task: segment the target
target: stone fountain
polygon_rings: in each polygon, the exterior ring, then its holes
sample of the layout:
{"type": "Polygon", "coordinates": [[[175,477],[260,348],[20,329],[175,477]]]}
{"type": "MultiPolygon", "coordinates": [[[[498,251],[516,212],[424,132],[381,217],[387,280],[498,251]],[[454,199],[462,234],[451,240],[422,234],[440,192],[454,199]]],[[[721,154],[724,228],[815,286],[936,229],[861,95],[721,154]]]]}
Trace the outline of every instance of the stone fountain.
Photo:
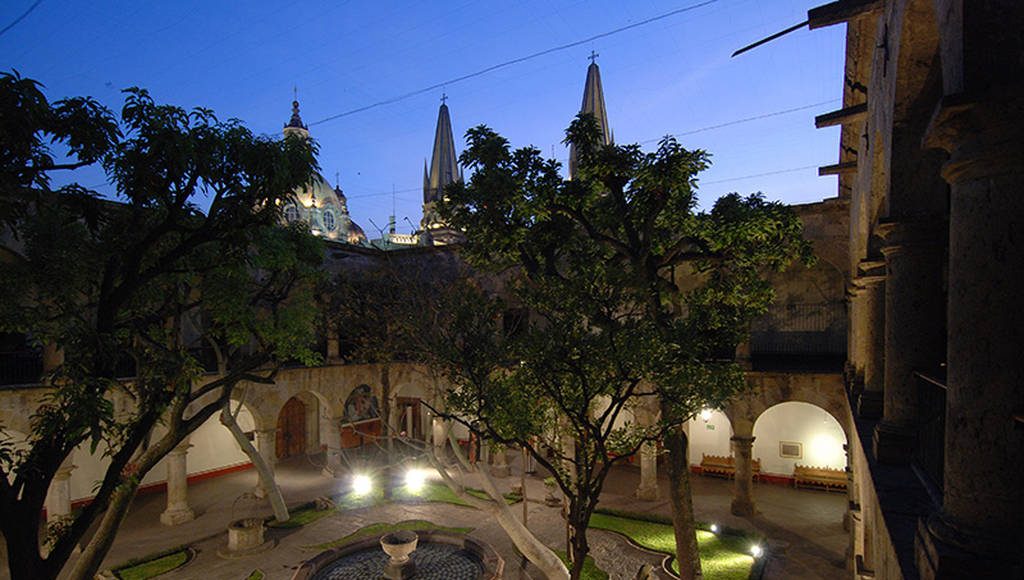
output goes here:
{"type": "Polygon", "coordinates": [[[389,560],[384,569],[383,577],[387,580],[405,580],[413,577],[415,573],[415,563],[410,559],[410,555],[416,550],[419,537],[414,531],[402,530],[383,535],[380,539],[381,546],[385,553],[389,556],[389,560]]]}

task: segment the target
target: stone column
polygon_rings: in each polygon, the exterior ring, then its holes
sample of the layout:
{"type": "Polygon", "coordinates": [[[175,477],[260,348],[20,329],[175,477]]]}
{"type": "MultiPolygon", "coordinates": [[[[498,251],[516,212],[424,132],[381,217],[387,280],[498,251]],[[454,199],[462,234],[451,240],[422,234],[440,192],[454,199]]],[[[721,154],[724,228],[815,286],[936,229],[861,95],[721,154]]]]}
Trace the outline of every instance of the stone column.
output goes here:
{"type": "Polygon", "coordinates": [[[660,496],[657,475],[657,444],[654,442],[645,442],[642,445],[638,454],[640,461],[640,482],[635,494],[638,499],[651,501],[658,500],[660,496]]]}
{"type": "Polygon", "coordinates": [[[447,427],[445,423],[441,418],[434,416],[431,421],[431,426],[432,442],[434,449],[435,456],[443,460],[445,457],[445,452],[447,441],[447,427]]]}
{"type": "Polygon", "coordinates": [[[731,513],[738,516],[751,516],[755,514],[756,510],[752,494],[753,481],[752,458],[752,446],[755,439],[753,436],[744,436],[738,435],[730,438],[733,445],[735,464],[734,496],[731,505],[731,513]]]}
{"type": "Polygon", "coordinates": [[[860,275],[854,282],[854,291],[855,297],[851,307],[853,322],[857,328],[855,348],[859,356],[859,376],[862,382],[862,389],[857,400],[857,411],[860,417],[877,419],[883,415],[883,400],[885,337],[885,288],[884,261],[862,261],[859,268],[860,275]]]}
{"type": "Polygon", "coordinates": [[[47,523],[51,523],[58,519],[71,514],[71,498],[70,479],[72,472],[77,466],[73,465],[69,456],[55,473],[49,488],[45,502],[47,513],[47,523]]]}
{"type": "Polygon", "coordinates": [[[325,466],[322,471],[322,475],[333,478],[341,478],[343,470],[341,439],[341,431],[340,426],[343,421],[343,417],[335,417],[330,419],[327,428],[323,431],[326,437],[326,441],[322,442],[326,445],[325,458],[325,466]]]}
{"type": "Polygon", "coordinates": [[[340,342],[336,333],[331,333],[334,335],[327,338],[326,343],[326,351],[325,355],[327,363],[336,363],[341,361],[340,350],[340,342]]]}
{"type": "Polygon", "coordinates": [[[502,445],[498,445],[492,455],[491,475],[498,477],[508,477],[510,474],[510,468],[508,462],[506,446],[502,445]]]}
{"type": "Polygon", "coordinates": [[[950,238],[948,288],[948,352],[943,511],[929,518],[926,530],[919,530],[917,559],[922,578],[1024,578],[1021,548],[1024,544],[1024,428],[1012,418],[1024,408],[1024,306],[1021,302],[1021,283],[1024,278],[1024,151],[1020,141],[1024,128],[1024,91],[1019,84],[1006,96],[997,93],[946,96],[931,123],[928,144],[944,148],[951,154],[942,174],[950,185],[950,238]]]}
{"type": "Polygon", "coordinates": [[[64,363],[64,353],[63,349],[53,343],[45,343],[42,349],[42,372],[45,374],[49,373],[64,363]]]}
{"type": "MultiPolygon", "coordinates": [[[[276,429],[255,430],[255,447],[272,472],[276,461],[276,429]]],[[[258,498],[266,498],[271,482],[266,482],[265,483],[261,476],[255,492],[258,498]]]]}
{"type": "Polygon", "coordinates": [[[886,265],[885,300],[885,376],[883,421],[876,427],[873,438],[875,456],[881,463],[904,464],[909,462],[915,445],[918,408],[917,380],[912,373],[916,370],[934,368],[945,359],[945,305],[943,298],[944,222],[888,222],[877,226],[885,241],[883,249],[886,265]]]}
{"type": "Polygon", "coordinates": [[[187,459],[187,450],[191,446],[186,439],[169,453],[165,458],[167,465],[167,507],[160,517],[161,523],[169,526],[178,525],[192,520],[196,517],[188,504],[187,459]]]}

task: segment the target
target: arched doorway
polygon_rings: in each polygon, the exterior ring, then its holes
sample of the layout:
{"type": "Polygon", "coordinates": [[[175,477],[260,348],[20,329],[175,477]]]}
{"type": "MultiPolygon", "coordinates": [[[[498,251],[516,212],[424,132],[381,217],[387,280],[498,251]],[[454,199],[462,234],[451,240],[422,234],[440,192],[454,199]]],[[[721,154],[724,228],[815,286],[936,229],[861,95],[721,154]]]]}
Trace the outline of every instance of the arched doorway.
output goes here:
{"type": "Polygon", "coordinates": [[[296,397],[292,397],[286,402],[278,416],[276,436],[276,458],[283,459],[304,454],[306,450],[306,405],[296,397]]]}
{"type": "Polygon", "coordinates": [[[838,471],[844,471],[847,465],[845,449],[846,437],[841,425],[829,412],[816,405],[804,402],[788,401],[773,406],[764,411],[756,420],[753,429],[753,457],[760,459],[762,473],[789,479],[794,473],[796,465],[806,466],[838,471]]]}

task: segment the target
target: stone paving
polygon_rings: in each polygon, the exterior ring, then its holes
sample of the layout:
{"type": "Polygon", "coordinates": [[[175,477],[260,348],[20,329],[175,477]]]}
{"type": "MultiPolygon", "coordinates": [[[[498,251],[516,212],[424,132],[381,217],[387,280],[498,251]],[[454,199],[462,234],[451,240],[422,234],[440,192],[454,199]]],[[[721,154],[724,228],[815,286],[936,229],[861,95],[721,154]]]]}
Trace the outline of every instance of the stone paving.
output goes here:
{"type": "MultiPolygon", "coordinates": [[[[268,507],[234,501],[243,493],[253,490],[257,476],[251,469],[190,485],[189,502],[197,517],[194,521],[168,528],[158,522],[166,500],[162,493],[143,495],[136,500],[103,566],[109,568],[127,560],[187,543],[197,551],[197,557],[186,566],[161,577],[167,579],[242,580],[254,569],[262,569],[270,580],[288,580],[300,564],[317,553],[311,546],[338,539],[372,523],[422,519],[441,525],[474,528],[470,535],[491,545],[505,560],[505,577],[512,580],[542,577],[532,566],[525,564],[500,526],[475,509],[439,503],[394,504],[346,511],[297,529],[267,529],[267,537],[278,542],[274,549],[244,558],[224,559],[215,553],[226,544],[226,524],[233,519],[271,512],[268,507]]],[[[732,482],[695,476],[693,480],[695,512],[700,520],[761,532],[770,539],[770,557],[765,570],[765,579],[835,578],[845,575],[844,553],[848,539],[840,524],[847,502],[844,494],[791,489],[775,485],[755,484],[754,491],[759,514],[746,520],[729,514],[732,482]]],[[[631,579],[644,563],[660,568],[663,556],[638,549],[616,534],[593,529],[588,535],[594,560],[614,579],[631,579]]],[[[277,465],[278,478],[287,503],[295,506],[321,495],[339,494],[343,481],[322,477],[314,461],[302,458],[277,465]]],[[[564,549],[565,528],[558,509],[540,503],[545,493],[541,474],[527,477],[528,527],[547,545],[564,549]]],[[[672,513],[667,501],[641,501],[631,497],[640,479],[637,470],[624,466],[610,475],[600,504],[604,507],[664,514],[672,513]]],[[[520,481],[514,464],[513,476],[498,481],[504,489],[520,481]]],[[[511,507],[518,516],[522,513],[521,503],[511,507]]],[[[6,568],[0,571],[0,580],[8,578],[6,568]]],[[[668,482],[662,480],[663,496],[668,482]]],[[[464,483],[473,486],[471,477],[464,483]]],[[[659,571],[659,578],[669,578],[659,571]]]]}

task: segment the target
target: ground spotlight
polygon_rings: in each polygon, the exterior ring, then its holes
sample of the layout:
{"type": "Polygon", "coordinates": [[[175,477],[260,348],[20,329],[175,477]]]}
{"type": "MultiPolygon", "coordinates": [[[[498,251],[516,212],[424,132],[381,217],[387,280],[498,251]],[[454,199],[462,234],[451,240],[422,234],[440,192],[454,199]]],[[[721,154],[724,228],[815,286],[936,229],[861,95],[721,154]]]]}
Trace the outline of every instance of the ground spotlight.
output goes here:
{"type": "Polygon", "coordinates": [[[759,558],[763,553],[763,548],[759,545],[756,544],[750,547],[750,552],[755,558],[759,558]]]}
{"type": "Polygon", "coordinates": [[[717,534],[719,531],[719,526],[716,524],[711,524],[710,527],[710,531],[713,533],[717,534]]]}
{"type": "Polygon", "coordinates": [[[372,490],[373,484],[372,480],[368,475],[362,474],[358,474],[353,477],[352,482],[352,492],[357,495],[366,495],[372,490]]]}
{"type": "Polygon", "coordinates": [[[405,479],[405,484],[408,490],[414,493],[418,493],[422,491],[424,487],[426,479],[426,474],[422,469],[412,468],[406,472],[405,479]]]}

